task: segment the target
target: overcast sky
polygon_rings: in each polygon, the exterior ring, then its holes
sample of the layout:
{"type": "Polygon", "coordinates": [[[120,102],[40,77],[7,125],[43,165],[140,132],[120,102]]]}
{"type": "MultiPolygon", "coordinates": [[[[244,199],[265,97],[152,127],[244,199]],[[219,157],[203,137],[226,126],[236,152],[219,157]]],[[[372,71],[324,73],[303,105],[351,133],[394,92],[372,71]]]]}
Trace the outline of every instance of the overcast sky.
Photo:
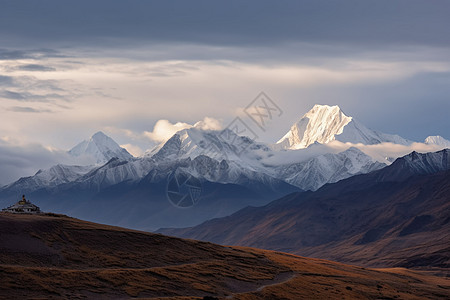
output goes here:
{"type": "Polygon", "coordinates": [[[440,135],[450,140],[450,1],[444,1],[269,1],[58,1],[15,1],[0,2],[0,163],[3,170],[17,160],[15,153],[31,159],[27,153],[39,153],[56,149],[68,149],[101,129],[134,154],[138,154],[155,144],[165,133],[203,120],[214,128],[226,126],[234,117],[240,116],[252,126],[242,110],[263,90],[284,112],[257,134],[262,141],[275,142],[305,113],[315,104],[339,105],[346,114],[354,117],[370,128],[420,141],[429,135],[440,135]]]}

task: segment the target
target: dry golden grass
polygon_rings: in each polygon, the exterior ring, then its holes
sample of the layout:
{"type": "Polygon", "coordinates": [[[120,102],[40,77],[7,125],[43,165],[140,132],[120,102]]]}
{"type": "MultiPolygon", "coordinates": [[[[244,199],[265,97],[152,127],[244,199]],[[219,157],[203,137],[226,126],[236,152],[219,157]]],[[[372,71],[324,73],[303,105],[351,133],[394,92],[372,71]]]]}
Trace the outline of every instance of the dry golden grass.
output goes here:
{"type": "Polygon", "coordinates": [[[198,241],[186,240],[87,222],[60,216],[33,216],[0,214],[0,299],[121,299],[134,298],[201,299],[205,296],[232,297],[239,299],[427,299],[450,298],[450,284],[447,279],[429,276],[403,269],[375,270],[351,266],[323,260],[305,258],[282,253],[242,247],[226,247],[198,241]]]}

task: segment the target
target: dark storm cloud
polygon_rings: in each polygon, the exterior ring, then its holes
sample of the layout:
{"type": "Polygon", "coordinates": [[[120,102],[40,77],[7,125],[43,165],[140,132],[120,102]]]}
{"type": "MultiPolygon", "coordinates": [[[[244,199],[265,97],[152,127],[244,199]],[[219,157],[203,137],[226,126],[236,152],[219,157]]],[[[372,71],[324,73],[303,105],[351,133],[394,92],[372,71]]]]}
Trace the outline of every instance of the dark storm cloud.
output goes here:
{"type": "Polygon", "coordinates": [[[22,65],[17,67],[18,70],[31,71],[53,71],[57,70],[55,68],[42,65],[36,64],[25,64],[27,65],[22,65]]]}
{"type": "MultiPolygon", "coordinates": [[[[59,43],[109,44],[120,45],[127,42],[139,43],[156,42],[183,42],[214,45],[272,45],[292,42],[354,44],[377,46],[381,44],[450,46],[450,38],[448,34],[450,1],[421,1],[407,0],[393,1],[389,0],[367,1],[354,0],[338,1],[313,0],[309,1],[206,1],[122,1],[112,0],[64,2],[57,0],[29,1],[18,0],[2,2],[0,12],[0,40],[24,45],[25,39],[32,43],[59,43]]],[[[19,57],[22,53],[10,53],[5,55],[19,57]]]]}

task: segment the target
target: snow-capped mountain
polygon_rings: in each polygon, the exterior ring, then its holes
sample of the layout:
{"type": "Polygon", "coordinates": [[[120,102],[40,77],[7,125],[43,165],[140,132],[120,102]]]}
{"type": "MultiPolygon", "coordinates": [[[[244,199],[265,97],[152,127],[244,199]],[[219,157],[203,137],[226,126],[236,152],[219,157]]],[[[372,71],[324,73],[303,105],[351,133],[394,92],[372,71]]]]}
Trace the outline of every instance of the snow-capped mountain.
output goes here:
{"type": "MultiPolygon", "coordinates": [[[[273,199],[295,191],[302,191],[298,186],[303,186],[313,189],[329,180],[337,180],[340,168],[339,162],[345,154],[328,154],[328,167],[314,171],[318,164],[311,163],[311,170],[304,166],[302,172],[319,174],[320,181],[312,183],[311,178],[295,177],[295,167],[289,168],[289,160],[284,155],[295,155],[295,151],[275,151],[267,145],[236,135],[231,131],[210,131],[191,128],[177,132],[151,156],[124,159],[112,158],[106,164],[84,169],[68,174],[69,170],[58,173],[53,171],[61,167],[40,172],[34,176],[20,179],[13,185],[0,190],[0,203],[9,202],[18,194],[25,193],[44,209],[85,218],[90,220],[142,229],[153,229],[170,226],[192,226],[211,218],[225,216],[246,206],[258,206],[266,204],[273,199]],[[202,181],[203,193],[202,198],[197,207],[181,211],[170,204],[165,193],[167,180],[172,173],[177,170],[202,181]],[[280,156],[281,165],[275,164],[271,159],[276,156],[280,156]],[[40,180],[45,177],[53,180],[40,180]]],[[[357,160],[350,158],[344,165],[350,172],[341,175],[345,177],[357,172],[357,160]]],[[[365,154],[356,149],[359,156],[363,157],[365,154]]]]}
{"type": "Polygon", "coordinates": [[[448,148],[450,148],[450,141],[443,138],[444,137],[438,136],[428,136],[425,140],[425,144],[432,144],[448,148]]]}
{"type": "Polygon", "coordinates": [[[369,156],[355,147],[339,153],[328,153],[324,155],[316,155],[301,162],[288,161],[295,157],[295,153],[302,150],[294,150],[289,153],[285,151],[276,151],[263,144],[235,135],[231,130],[219,131],[204,131],[192,128],[180,131],[167,141],[152,158],[156,161],[169,161],[174,159],[183,160],[184,169],[193,176],[214,182],[229,183],[239,183],[242,177],[249,178],[270,184],[271,181],[283,181],[305,190],[315,190],[327,183],[334,182],[357,174],[369,172],[386,166],[385,164],[377,162],[369,156]],[[282,163],[274,164],[271,159],[276,155],[282,163]],[[224,135],[228,137],[234,143],[225,142],[224,135]]]}
{"type": "Polygon", "coordinates": [[[253,141],[244,136],[239,136],[229,129],[221,131],[205,130],[195,127],[179,131],[168,140],[141,158],[134,158],[113,140],[101,132],[96,133],[88,140],[82,142],[68,152],[75,157],[91,156],[98,165],[90,167],[73,167],[59,165],[30,177],[20,179],[13,185],[26,192],[70,182],[76,182],[79,186],[100,189],[126,182],[137,182],[151,173],[151,181],[162,181],[170,172],[178,168],[200,179],[223,184],[244,184],[248,182],[262,182],[270,186],[278,186],[284,182],[306,190],[315,190],[327,183],[334,182],[361,173],[366,173],[385,166],[354,147],[340,153],[320,153],[328,150],[322,144],[338,139],[355,132],[352,142],[384,141],[394,141],[406,143],[404,139],[397,136],[384,135],[370,130],[346,115],[336,106],[317,105],[297,123],[292,126],[293,130],[288,133],[289,148],[301,148],[296,150],[278,150],[266,144],[253,141]],[[305,158],[301,158],[306,150],[312,153],[305,158]],[[308,150],[300,149],[308,144],[308,150]]]}
{"type": "Polygon", "coordinates": [[[344,114],[338,106],[316,105],[303,116],[299,121],[292,125],[291,130],[276,143],[282,148],[289,149],[301,149],[306,148],[316,142],[323,144],[336,140],[343,142],[360,143],[368,145],[388,142],[405,145],[413,143],[397,135],[392,135],[378,132],[369,129],[355,119],[344,114]]]}
{"type": "Polygon", "coordinates": [[[189,158],[193,159],[201,155],[207,156],[220,162],[223,160],[238,162],[241,166],[251,170],[256,170],[262,167],[260,161],[264,158],[273,155],[273,151],[268,145],[250,140],[248,137],[236,135],[233,131],[226,129],[221,131],[205,130],[194,128],[190,128],[179,131],[174,135],[151,157],[157,161],[163,160],[184,159],[189,158]]]}
{"type": "Polygon", "coordinates": [[[123,183],[136,182],[138,181],[147,175],[149,171],[155,167],[155,162],[151,159],[146,158],[138,159],[133,159],[125,160],[114,157],[105,164],[91,169],[90,171],[76,179],[73,183],[83,189],[94,189],[98,190],[123,183]]]}
{"type": "MultiPolygon", "coordinates": [[[[55,187],[60,185],[84,180],[84,175],[88,176],[99,166],[101,166],[112,159],[118,159],[122,161],[132,160],[133,157],[124,149],[119,146],[113,139],[101,132],[97,132],[91,138],[80,143],[66,153],[75,158],[82,165],[72,165],[58,164],[48,169],[38,171],[35,175],[21,178],[15,182],[3,188],[24,193],[34,191],[40,189],[45,189],[55,187]]],[[[134,175],[133,178],[125,176],[126,172],[122,170],[116,170],[117,174],[113,175],[107,174],[115,180],[107,180],[109,176],[105,176],[104,180],[112,185],[126,179],[136,180],[146,175],[139,172],[143,168],[138,166],[136,168],[128,172],[134,175]]]]}
{"type": "Polygon", "coordinates": [[[284,183],[283,179],[278,177],[272,167],[264,165],[264,159],[274,155],[273,151],[267,145],[253,141],[246,137],[239,136],[230,130],[226,129],[222,131],[204,130],[196,128],[190,128],[179,131],[163,144],[153,155],[134,160],[111,162],[87,174],[85,178],[100,174],[103,182],[121,182],[122,176],[114,175],[118,173],[131,175],[126,180],[138,180],[151,171],[151,181],[157,181],[165,178],[174,170],[179,169],[199,179],[225,184],[240,184],[245,185],[249,182],[261,182],[269,186],[275,187],[284,183]]]}
{"type": "Polygon", "coordinates": [[[93,163],[99,164],[103,164],[115,157],[121,159],[125,160],[130,159],[133,157],[128,151],[121,147],[112,139],[108,136],[101,132],[97,132],[88,140],[83,141],[67,152],[74,157],[80,157],[89,158],[93,159],[93,163]]]}
{"type": "MultiPolygon", "coordinates": [[[[291,160],[299,150],[277,151],[272,149],[267,145],[253,141],[245,137],[238,136],[229,130],[220,131],[202,130],[195,128],[180,130],[167,141],[151,156],[146,156],[139,158],[112,158],[104,165],[85,167],[56,166],[48,170],[38,172],[35,176],[22,178],[9,187],[27,193],[43,188],[51,188],[63,184],[71,183],[81,189],[92,189],[97,191],[120,184],[136,183],[146,178],[147,182],[163,182],[175,170],[179,169],[201,180],[223,184],[236,184],[250,188],[257,186],[261,184],[275,191],[286,189],[290,190],[294,187],[307,190],[314,190],[327,183],[337,181],[359,173],[366,173],[384,166],[354,147],[341,153],[328,153],[324,155],[315,155],[311,158],[300,162],[291,160]],[[278,157],[279,163],[274,163],[273,157],[278,157]]],[[[99,134],[95,134],[92,140],[96,140],[99,134]]]]}

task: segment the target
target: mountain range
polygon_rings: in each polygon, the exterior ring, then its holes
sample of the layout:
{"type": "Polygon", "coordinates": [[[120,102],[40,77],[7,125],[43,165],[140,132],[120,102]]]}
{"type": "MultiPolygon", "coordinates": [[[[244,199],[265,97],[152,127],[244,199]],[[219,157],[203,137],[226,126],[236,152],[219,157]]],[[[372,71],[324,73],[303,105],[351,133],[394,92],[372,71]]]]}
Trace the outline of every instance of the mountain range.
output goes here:
{"type": "Polygon", "coordinates": [[[366,174],[354,176],[333,184],[327,184],[315,192],[293,193],[262,207],[248,207],[230,216],[211,220],[195,227],[182,229],[163,229],[158,232],[181,237],[209,241],[222,244],[248,246],[293,253],[306,256],[330,259],[341,262],[374,267],[405,267],[434,270],[448,275],[450,264],[450,150],[446,149],[438,152],[422,154],[415,152],[398,159],[388,167],[366,174]]]}
{"type": "MultiPolygon", "coordinates": [[[[412,142],[395,135],[386,134],[370,130],[354,119],[345,115],[337,106],[317,105],[293,125],[287,135],[275,144],[268,144],[252,140],[247,137],[237,135],[229,129],[219,131],[205,130],[195,127],[182,130],[141,157],[134,157],[104,133],[99,132],[68,151],[70,155],[83,161],[90,157],[91,165],[68,166],[60,164],[46,170],[39,170],[35,175],[23,178],[0,189],[0,205],[7,206],[24,193],[44,210],[67,214],[94,221],[140,229],[153,230],[163,227],[183,227],[197,225],[209,219],[227,216],[247,206],[262,206],[291,192],[314,191],[328,183],[333,183],[355,175],[368,173],[382,168],[391,163],[392,158],[385,158],[383,153],[375,156],[361,146],[384,143],[394,143],[406,147],[412,142]],[[186,185],[174,186],[167,184],[175,176],[197,179],[198,185],[195,190],[196,196],[192,196],[194,189],[186,185]],[[196,200],[190,205],[176,205],[185,199],[196,200]],[[340,148],[332,147],[332,142],[341,142],[340,148]],[[175,195],[179,200],[167,199],[175,195]]],[[[446,146],[446,140],[440,137],[428,137],[427,143],[441,149],[446,146]]]]}

